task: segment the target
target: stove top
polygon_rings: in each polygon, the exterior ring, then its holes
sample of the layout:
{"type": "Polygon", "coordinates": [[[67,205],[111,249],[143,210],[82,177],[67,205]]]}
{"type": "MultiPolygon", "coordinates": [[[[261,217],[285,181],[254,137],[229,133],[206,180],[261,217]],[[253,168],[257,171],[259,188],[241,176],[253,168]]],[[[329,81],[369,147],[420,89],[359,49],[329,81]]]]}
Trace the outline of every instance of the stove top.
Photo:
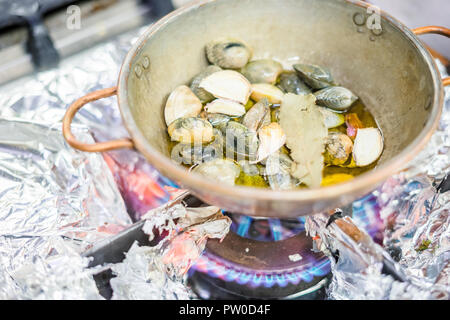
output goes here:
{"type": "Polygon", "coordinates": [[[149,23],[173,10],[172,2],[164,0],[41,0],[1,0],[0,5],[0,84],[5,83],[34,71],[45,70],[57,66],[61,59],[127,31],[149,23]]]}
{"type": "MultiPolygon", "coordinates": [[[[306,235],[304,227],[304,217],[296,220],[257,219],[241,215],[224,213],[232,219],[231,229],[227,236],[221,241],[209,240],[205,251],[188,273],[188,284],[201,299],[323,299],[330,271],[330,263],[328,258],[321,253],[313,250],[312,239],[306,235]]],[[[141,246],[156,245],[158,239],[150,243],[142,230],[144,222],[140,221],[133,226],[104,243],[94,247],[84,254],[94,258],[90,266],[100,265],[106,263],[116,263],[124,260],[124,254],[136,240],[141,246]]],[[[97,284],[103,296],[107,298],[111,298],[111,290],[108,283],[113,274],[107,270],[96,276],[97,284]]],[[[196,207],[204,204],[193,196],[188,196],[184,201],[189,207],[196,207]]]]}
{"type": "Polygon", "coordinates": [[[230,215],[233,221],[230,232],[222,242],[210,240],[204,253],[190,271],[190,283],[196,293],[201,297],[206,299],[215,298],[242,298],[291,299],[303,297],[317,298],[319,292],[328,282],[326,278],[330,271],[330,264],[329,259],[319,252],[314,252],[311,238],[307,236],[304,227],[304,217],[296,220],[258,219],[240,215],[230,215]]]}

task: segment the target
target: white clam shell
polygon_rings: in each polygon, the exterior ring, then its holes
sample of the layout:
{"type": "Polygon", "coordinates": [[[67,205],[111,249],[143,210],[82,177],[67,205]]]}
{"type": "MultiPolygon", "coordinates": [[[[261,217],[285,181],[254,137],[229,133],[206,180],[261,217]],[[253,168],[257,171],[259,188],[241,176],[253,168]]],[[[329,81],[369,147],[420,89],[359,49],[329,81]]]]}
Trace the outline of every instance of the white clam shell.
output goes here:
{"type": "Polygon", "coordinates": [[[267,98],[270,103],[275,104],[279,104],[283,101],[284,94],[280,89],[272,85],[263,83],[258,83],[260,84],[254,84],[250,87],[252,88],[251,98],[257,102],[264,98],[267,98]]]}
{"type": "Polygon", "coordinates": [[[239,117],[245,114],[246,111],[244,105],[238,102],[230,100],[224,99],[216,99],[210,103],[205,106],[205,110],[209,113],[218,113],[233,116],[239,117]]]}
{"type": "Polygon", "coordinates": [[[198,97],[194,94],[190,88],[184,85],[183,85],[176,88],[170,95],[166,103],[165,109],[164,111],[165,121],[168,126],[174,121],[180,118],[189,117],[195,117],[201,112],[202,108],[202,104],[198,97]]]}
{"type": "Polygon", "coordinates": [[[242,75],[235,71],[229,70],[225,70],[214,73],[201,81],[199,87],[204,89],[210,93],[217,98],[227,99],[238,102],[245,105],[250,97],[251,89],[251,85],[249,81],[242,75]]]}
{"type": "Polygon", "coordinates": [[[231,185],[231,186],[235,184],[235,180],[239,175],[241,170],[239,166],[232,161],[227,159],[216,159],[211,161],[203,163],[193,169],[193,172],[196,172],[208,178],[213,180],[218,183],[222,183],[226,185],[231,185]]]}
{"type": "Polygon", "coordinates": [[[357,130],[357,134],[354,142],[353,153],[353,158],[357,166],[361,167],[369,165],[376,161],[381,155],[384,147],[382,134],[379,129],[375,128],[362,128],[357,130]]]}
{"type": "Polygon", "coordinates": [[[345,118],[343,114],[338,113],[331,111],[325,107],[321,107],[319,106],[318,108],[323,115],[325,120],[325,124],[328,129],[338,127],[344,123],[345,122],[345,118]]]}
{"type": "Polygon", "coordinates": [[[270,124],[261,128],[258,132],[259,141],[259,145],[257,153],[257,158],[256,162],[261,162],[259,161],[266,159],[270,155],[278,151],[286,142],[286,136],[283,131],[281,127],[278,123],[274,122],[270,124]]]}

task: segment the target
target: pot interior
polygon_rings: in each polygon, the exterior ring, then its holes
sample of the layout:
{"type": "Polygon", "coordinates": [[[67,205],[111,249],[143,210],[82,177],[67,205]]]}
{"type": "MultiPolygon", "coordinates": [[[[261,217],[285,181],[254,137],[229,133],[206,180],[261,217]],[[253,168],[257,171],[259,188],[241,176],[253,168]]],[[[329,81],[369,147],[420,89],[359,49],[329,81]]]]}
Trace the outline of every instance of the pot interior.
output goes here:
{"type": "Polygon", "coordinates": [[[174,15],[155,32],[151,33],[137,52],[131,64],[127,84],[128,104],[136,125],[153,148],[168,156],[167,136],[163,110],[167,97],[178,85],[190,83],[191,79],[208,65],[204,51],[205,43],[221,37],[232,37],[244,40],[254,49],[254,58],[270,57],[280,61],[293,63],[300,62],[316,64],[329,68],[336,81],[359,96],[375,117],[384,135],[385,149],[379,163],[384,163],[399,153],[416,139],[429,120],[435,96],[431,71],[423,56],[410,39],[394,25],[385,19],[381,19],[382,33],[376,36],[366,25],[359,26],[354,23],[354,15],[359,13],[368,18],[374,14],[361,7],[342,0],[215,0],[196,7],[182,14],[174,15]]]}

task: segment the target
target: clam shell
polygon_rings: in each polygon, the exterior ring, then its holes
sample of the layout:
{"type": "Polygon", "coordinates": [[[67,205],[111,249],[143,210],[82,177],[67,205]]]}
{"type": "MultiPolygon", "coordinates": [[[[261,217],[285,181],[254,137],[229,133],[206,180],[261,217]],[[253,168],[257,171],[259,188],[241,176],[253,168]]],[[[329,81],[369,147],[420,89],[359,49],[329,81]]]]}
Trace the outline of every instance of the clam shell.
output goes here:
{"type": "Polygon", "coordinates": [[[276,152],[267,157],[266,161],[265,174],[267,180],[270,186],[274,190],[290,190],[295,189],[299,181],[291,176],[290,171],[293,164],[293,160],[287,155],[279,152],[276,152]]]}
{"type": "Polygon", "coordinates": [[[344,111],[348,109],[354,102],[358,100],[358,97],[349,90],[343,87],[339,87],[329,87],[316,92],[314,94],[316,97],[316,103],[319,105],[324,106],[337,111],[344,111]]]}
{"type": "Polygon", "coordinates": [[[211,63],[225,69],[239,69],[245,66],[248,62],[252,56],[252,52],[250,48],[243,42],[239,40],[230,38],[228,39],[222,39],[210,42],[206,46],[206,55],[210,63],[211,63]]]}
{"type": "Polygon", "coordinates": [[[242,67],[241,73],[252,83],[264,83],[273,84],[276,82],[279,75],[283,70],[282,66],[279,62],[269,59],[263,59],[261,60],[257,60],[249,62],[243,69],[242,67]]]}
{"type": "Polygon", "coordinates": [[[210,144],[206,146],[179,143],[172,149],[171,154],[171,158],[179,164],[183,163],[187,165],[199,164],[205,162],[213,160],[211,159],[221,158],[222,156],[220,148],[214,144],[210,144]]]}
{"type": "Polygon", "coordinates": [[[247,160],[242,160],[238,162],[241,167],[242,170],[246,175],[251,176],[256,176],[260,174],[260,170],[257,165],[253,164],[249,164],[251,163],[247,160]]]}
{"type": "Polygon", "coordinates": [[[242,124],[238,122],[234,121],[229,121],[224,131],[226,143],[226,157],[232,159],[236,154],[238,157],[238,161],[242,160],[246,157],[250,158],[251,160],[255,159],[258,148],[259,141],[256,133],[250,130],[242,124]]]}
{"type": "Polygon", "coordinates": [[[187,118],[179,118],[171,123],[168,128],[168,132],[170,137],[172,141],[176,141],[187,144],[190,143],[207,143],[212,141],[214,136],[213,133],[213,128],[211,124],[206,120],[200,118],[191,117],[187,118]]]}
{"type": "Polygon", "coordinates": [[[354,142],[353,153],[353,158],[357,166],[361,167],[370,165],[376,161],[381,155],[384,147],[382,134],[379,129],[375,128],[362,128],[357,130],[357,134],[354,142]]]}
{"type": "Polygon", "coordinates": [[[320,89],[328,87],[333,84],[333,79],[330,72],[326,69],[316,65],[301,64],[297,64],[293,66],[300,78],[304,81],[311,87],[315,89],[320,89]]]}
{"type": "Polygon", "coordinates": [[[301,94],[307,94],[311,93],[311,89],[298,77],[296,73],[292,72],[285,72],[280,75],[279,80],[279,87],[286,93],[293,93],[298,95],[301,94]]]}
{"type": "Polygon", "coordinates": [[[168,126],[174,121],[179,118],[186,117],[195,117],[200,113],[202,108],[202,104],[198,97],[191,91],[191,89],[184,85],[178,87],[170,94],[165,107],[164,113],[166,125],[168,126]]]}
{"type": "Polygon", "coordinates": [[[348,159],[353,149],[353,143],[351,139],[346,135],[342,133],[338,132],[330,132],[327,138],[326,143],[324,158],[326,163],[333,165],[341,165],[345,163],[348,159]]]}
{"type": "Polygon", "coordinates": [[[236,179],[239,175],[241,170],[239,166],[233,161],[226,159],[217,159],[201,164],[192,170],[202,175],[219,183],[223,183],[227,185],[234,185],[236,179]]]}
{"type": "Polygon", "coordinates": [[[227,124],[231,119],[229,116],[223,114],[217,113],[207,113],[206,116],[207,120],[211,123],[213,127],[218,129],[221,130],[225,128],[227,124]]]}
{"type": "Polygon", "coordinates": [[[272,85],[268,84],[261,83],[259,84],[253,84],[251,87],[251,98],[257,102],[264,98],[267,98],[270,103],[275,104],[279,104],[283,101],[284,94],[280,89],[272,85]]]}
{"type": "Polygon", "coordinates": [[[261,161],[265,159],[270,155],[278,151],[286,142],[286,136],[283,131],[280,125],[274,122],[262,128],[258,131],[259,143],[257,154],[257,159],[254,163],[261,161]]]}
{"type": "Polygon", "coordinates": [[[323,115],[324,116],[325,124],[328,129],[339,127],[341,125],[345,122],[345,116],[342,114],[331,111],[327,108],[323,107],[318,107],[320,111],[323,115]]]}
{"type": "Polygon", "coordinates": [[[203,72],[199,74],[195,77],[194,78],[191,83],[190,88],[203,104],[210,102],[210,101],[214,100],[214,96],[202,88],[198,87],[203,79],[210,75],[214,73],[223,70],[219,67],[214,65],[211,65],[206,68],[203,72]]]}
{"type": "Polygon", "coordinates": [[[245,115],[242,120],[242,124],[246,126],[249,130],[256,131],[262,126],[270,124],[271,120],[270,105],[268,99],[263,99],[249,109],[245,115]]]}
{"type": "Polygon", "coordinates": [[[223,99],[216,99],[210,103],[205,106],[205,110],[209,113],[215,113],[222,114],[234,117],[239,117],[245,114],[245,106],[240,103],[231,100],[223,99]]]}
{"type": "Polygon", "coordinates": [[[189,144],[179,143],[171,149],[171,159],[180,164],[183,163],[187,165],[191,165],[198,164],[209,161],[219,158],[223,158],[223,138],[222,134],[218,129],[214,129],[214,140],[210,143],[205,145],[199,143],[195,144],[187,143],[189,144]]]}
{"type": "Polygon", "coordinates": [[[204,89],[211,94],[217,98],[227,99],[229,100],[236,101],[244,105],[246,104],[250,96],[251,90],[251,85],[247,79],[242,75],[236,71],[228,70],[224,70],[212,74],[201,81],[199,87],[204,89]]]}

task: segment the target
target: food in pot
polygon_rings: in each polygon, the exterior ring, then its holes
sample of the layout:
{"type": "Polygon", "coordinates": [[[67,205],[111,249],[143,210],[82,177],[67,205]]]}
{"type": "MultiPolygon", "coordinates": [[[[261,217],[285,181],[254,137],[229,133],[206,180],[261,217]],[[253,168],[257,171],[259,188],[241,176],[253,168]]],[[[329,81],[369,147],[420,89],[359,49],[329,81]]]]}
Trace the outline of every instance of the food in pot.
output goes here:
{"type": "Polygon", "coordinates": [[[239,69],[245,66],[251,58],[252,54],[251,50],[246,44],[239,40],[233,39],[221,39],[219,40],[210,42],[206,46],[206,54],[208,59],[210,63],[225,69],[239,69]]]}
{"type": "Polygon", "coordinates": [[[207,162],[202,163],[193,169],[193,171],[211,178],[219,183],[223,183],[229,185],[235,185],[235,180],[239,177],[241,170],[240,166],[233,161],[228,159],[214,159],[214,160],[207,162]]]}
{"type": "Polygon", "coordinates": [[[190,88],[203,104],[211,101],[214,100],[214,96],[204,89],[199,87],[201,81],[210,75],[214,73],[222,70],[220,67],[213,65],[207,67],[204,71],[199,74],[193,79],[191,83],[190,88]]]}
{"type": "Polygon", "coordinates": [[[349,90],[345,88],[336,86],[337,87],[329,87],[316,92],[314,94],[316,97],[316,101],[318,105],[324,106],[337,111],[346,111],[358,98],[349,90]]]}
{"type": "Polygon", "coordinates": [[[297,73],[300,78],[309,86],[314,89],[322,89],[333,85],[333,79],[329,70],[317,65],[301,64],[297,64],[293,66],[297,73]]]}
{"type": "Polygon", "coordinates": [[[341,126],[345,121],[345,117],[343,114],[335,112],[334,111],[324,107],[319,107],[320,112],[323,114],[326,127],[329,129],[335,128],[341,126]]]}
{"type": "Polygon", "coordinates": [[[294,72],[284,72],[280,75],[279,80],[279,86],[285,93],[304,94],[308,94],[312,92],[311,88],[304,83],[294,72]]]}
{"type": "Polygon", "coordinates": [[[241,160],[247,158],[253,161],[255,159],[259,144],[259,141],[256,132],[250,130],[245,126],[238,122],[234,121],[230,121],[222,132],[225,134],[226,146],[226,152],[225,156],[232,159],[236,156],[237,160],[241,160]]]}
{"type": "Polygon", "coordinates": [[[259,101],[265,98],[268,99],[269,102],[273,104],[280,104],[284,96],[284,93],[277,87],[273,85],[262,83],[258,83],[260,84],[253,84],[251,87],[252,92],[251,93],[251,98],[255,101],[259,101]]]}
{"type": "Polygon", "coordinates": [[[252,51],[244,42],[234,39],[223,39],[206,44],[206,55],[211,65],[193,79],[189,87],[182,85],[176,88],[169,97],[165,107],[165,116],[171,141],[169,150],[173,160],[190,167],[196,172],[227,185],[241,185],[270,188],[274,190],[290,190],[298,188],[317,188],[347,181],[375,166],[383,151],[383,136],[373,117],[354,93],[347,88],[337,85],[330,72],[325,67],[308,64],[295,64],[292,70],[284,70],[281,63],[272,59],[262,59],[251,61],[252,51]]]}
{"type": "Polygon", "coordinates": [[[279,62],[269,59],[264,59],[262,60],[258,60],[250,62],[243,68],[242,67],[241,73],[252,83],[262,83],[275,84],[278,78],[279,74],[283,71],[283,67],[279,62]]]}
{"type": "Polygon", "coordinates": [[[327,138],[325,150],[325,162],[331,165],[341,165],[347,162],[348,159],[353,150],[353,143],[351,139],[345,134],[338,132],[330,132],[327,138]]]}
{"type": "Polygon", "coordinates": [[[260,162],[265,159],[270,155],[274,153],[280,149],[286,142],[286,136],[283,131],[281,127],[278,123],[274,122],[265,126],[258,130],[259,145],[258,147],[256,163],[260,162]]]}
{"type": "Polygon", "coordinates": [[[271,122],[271,112],[270,108],[271,104],[269,103],[268,99],[264,98],[250,108],[246,113],[242,119],[242,124],[246,126],[251,131],[256,131],[263,126],[269,125],[271,122]]]}
{"type": "Polygon", "coordinates": [[[290,150],[290,155],[294,161],[290,173],[308,187],[319,187],[322,180],[322,174],[324,166],[324,159],[323,154],[325,150],[325,140],[328,134],[323,115],[315,103],[316,100],[314,94],[302,95],[297,95],[289,93],[283,99],[280,109],[280,124],[287,136],[286,145],[290,150]]]}
{"type": "Polygon", "coordinates": [[[244,105],[234,101],[225,99],[217,99],[205,105],[205,111],[209,113],[217,114],[221,114],[231,116],[239,117],[245,114],[246,111],[244,105]]]}
{"type": "Polygon", "coordinates": [[[169,135],[173,141],[177,141],[183,143],[202,143],[209,142],[213,140],[213,128],[211,124],[206,120],[200,118],[192,117],[186,118],[179,118],[174,121],[169,125],[168,130],[169,135]]]}
{"type": "Polygon", "coordinates": [[[183,85],[176,88],[170,95],[166,103],[164,115],[167,126],[169,126],[173,121],[183,117],[196,117],[201,111],[203,106],[199,98],[186,86],[183,85]]]}
{"type": "Polygon", "coordinates": [[[363,128],[357,130],[356,136],[353,149],[353,158],[357,166],[366,166],[371,164],[377,160],[380,157],[383,150],[383,139],[379,129],[375,128],[363,128]]]}
{"type": "Polygon", "coordinates": [[[227,99],[241,103],[244,105],[246,104],[250,96],[251,92],[251,85],[249,81],[241,74],[235,71],[229,70],[222,71],[216,72],[202,80],[199,86],[217,98],[227,99]]]}

